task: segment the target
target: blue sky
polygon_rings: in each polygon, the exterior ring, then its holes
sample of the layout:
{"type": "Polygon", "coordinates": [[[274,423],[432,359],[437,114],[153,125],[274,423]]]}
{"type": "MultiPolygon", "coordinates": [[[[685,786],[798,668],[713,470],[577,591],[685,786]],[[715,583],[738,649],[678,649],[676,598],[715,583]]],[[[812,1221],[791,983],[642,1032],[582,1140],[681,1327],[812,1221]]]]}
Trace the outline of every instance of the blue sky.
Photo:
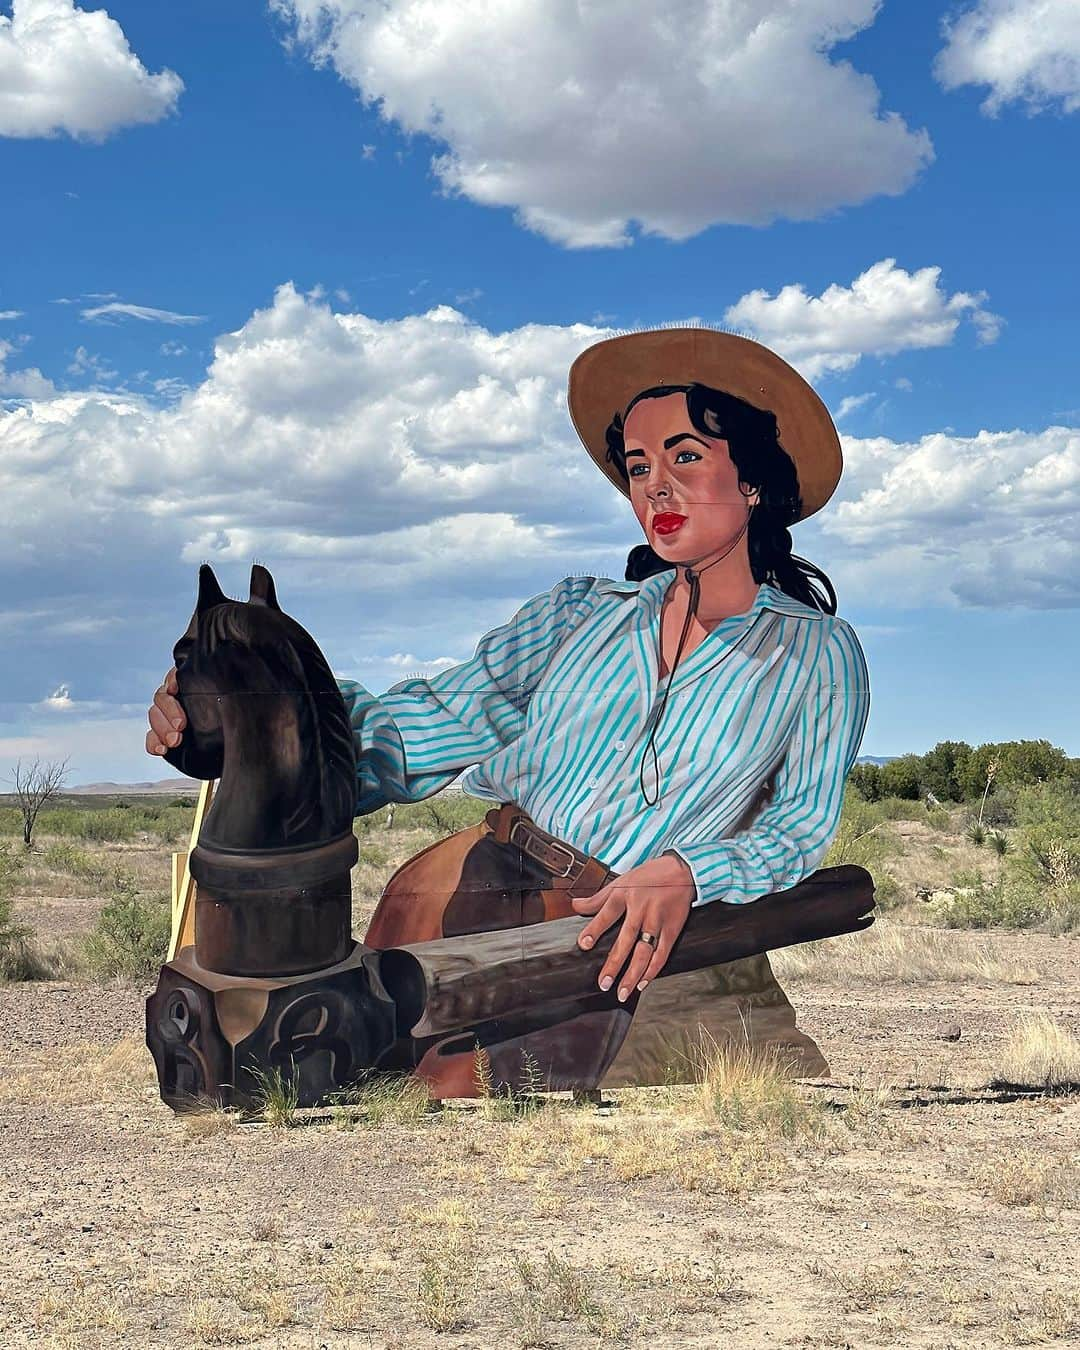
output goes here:
{"type": "Polygon", "coordinates": [[[564,410],[565,372],[574,354],[611,330],[687,320],[738,328],[776,348],[817,385],[843,433],[846,473],[825,510],[793,531],[795,550],[827,571],[868,655],[873,696],[864,754],[920,752],[944,737],[980,741],[1041,737],[1080,755],[1076,696],[1080,453],[1075,236],[1080,60],[1072,0],[972,0],[962,5],[870,0],[671,0],[664,28],[644,22],[640,5],[507,0],[495,21],[481,0],[279,1],[270,6],[109,4],[107,18],[62,0],[0,3],[0,515],[0,637],[0,775],[20,756],[71,757],[70,782],[160,775],[142,749],[146,706],[190,613],[198,561],[211,560],[226,591],[243,595],[253,557],[272,568],[284,606],[316,635],[335,670],[375,689],[469,656],[478,637],[570,571],[619,576],[639,527],[576,442],[564,410]]]}

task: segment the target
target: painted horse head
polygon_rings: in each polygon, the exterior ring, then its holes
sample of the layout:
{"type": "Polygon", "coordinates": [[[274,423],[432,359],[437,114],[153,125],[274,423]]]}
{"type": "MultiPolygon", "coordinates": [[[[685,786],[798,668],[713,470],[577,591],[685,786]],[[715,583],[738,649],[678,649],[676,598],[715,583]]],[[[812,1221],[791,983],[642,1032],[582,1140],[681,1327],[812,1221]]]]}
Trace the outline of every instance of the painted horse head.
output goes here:
{"type": "Polygon", "coordinates": [[[188,720],[179,746],[164,755],[175,768],[196,778],[221,780],[199,837],[201,846],[242,852],[308,847],[351,831],[356,791],[356,760],[352,730],[344,701],[325,658],[307,631],[279,608],[271,573],[259,564],[252,566],[249,599],[237,602],[224,595],[209,564],[199,568],[198,596],[191,622],[173,648],[179,699],[188,720]]]}

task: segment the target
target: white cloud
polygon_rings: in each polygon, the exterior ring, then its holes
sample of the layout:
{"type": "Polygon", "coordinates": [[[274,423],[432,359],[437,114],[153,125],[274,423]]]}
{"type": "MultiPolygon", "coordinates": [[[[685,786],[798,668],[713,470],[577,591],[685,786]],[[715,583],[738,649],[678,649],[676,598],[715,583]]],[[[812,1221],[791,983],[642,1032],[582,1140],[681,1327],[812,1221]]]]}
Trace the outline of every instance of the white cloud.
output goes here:
{"type": "MultiPolygon", "coordinates": [[[[611,329],[531,324],[497,333],[444,306],[394,320],[343,312],[286,284],[236,332],[219,336],[205,379],[165,408],[129,393],[83,390],[0,410],[0,565],[12,609],[0,612],[0,651],[19,651],[0,677],[0,750],[76,755],[82,778],[155,778],[144,766],[145,709],[192,611],[197,563],[210,559],[227,593],[244,596],[253,557],[271,567],[284,608],[315,635],[333,668],[381,691],[413,669],[435,669],[469,654],[478,636],[508,618],[523,600],[573,572],[617,576],[640,532],[627,502],[607,483],[576,441],[565,411],[565,375],[574,355],[611,329]],[[78,669],[79,699],[62,720],[40,708],[42,692],[78,669]]],[[[1053,427],[962,436],[941,433],[908,443],[844,437],[845,474],[830,506],[795,531],[796,552],[826,568],[846,606],[854,604],[1056,608],[1080,604],[1080,430],[1053,427]]]]}
{"type": "Polygon", "coordinates": [[[934,69],[939,82],[948,90],[967,85],[989,86],[990,91],[981,106],[983,113],[995,116],[1006,104],[1019,102],[1035,113],[1059,102],[1064,112],[1080,111],[1080,7],[1075,0],[983,0],[957,17],[942,21],[946,45],[937,57],[934,69]]]}
{"type": "Polygon", "coordinates": [[[269,0],[317,65],[330,65],[388,120],[445,146],[432,165],[445,190],[485,205],[514,208],[522,225],[568,247],[617,246],[630,242],[632,225],[672,239],[685,239],[717,223],[762,225],[777,218],[810,219],[843,205],[905,191],[934,155],[926,131],[912,131],[896,112],[882,112],[877,84],[844,59],[831,60],[832,49],[872,24],[881,0],[670,0],[662,7],[644,7],[636,0],[610,0],[596,4],[546,4],[527,0],[382,0],[269,0]]]}
{"type": "Polygon", "coordinates": [[[941,267],[926,267],[910,273],[897,266],[895,259],[887,258],[869,267],[848,286],[832,284],[818,296],[809,295],[801,284],[786,284],[774,297],[764,290],[749,291],[723,314],[726,324],[748,332],[783,355],[808,379],[851,369],[865,356],[885,356],[911,349],[940,347],[951,343],[962,320],[971,319],[980,342],[994,341],[1003,320],[982,308],[985,292],[948,294],[940,285],[941,267]]]}
{"type": "Polygon", "coordinates": [[[19,370],[7,370],[7,363],[9,358],[21,344],[0,338],[0,398],[25,399],[49,399],[56,393],[55,385],[35,367],[26,368],[19,370]]]}
{"type": "Polygon", "coordinates": [[[89,351],[85,346],[79,345],[75,351],[73,361],[67,366],[67,372],[72,375],[89,377],[96,383],[107,384],[116,379],[118,372],[108,366],[100,356],[89,351]]]}
{"type": "Polygon", "coordinates": [[[120,127],[156,122],[173,111],[184,86],[179,76],[169,69],[151,75],[132,51],[119,24],[104,10],[89,11],[76,8],[72,0],[13,0],[11,18],[0,15],[0,135],[23,138],[52,136],[62,133],[99,142],[120,127]]]}
{"type": "Polygon", "coordinates": [[[70,686],[66,684],[61,684],[47,697],[39,705],[43,710],[67,712],[76,706],[70,696],[70,686]]]}
{"type": "Polygon", "coordinates": [[[80,316],[85,320],[110,322],[130,318],[145,322],[157,322],[172,325],[186,325],[197,324],[205,321],[206,316],[183,314],[163,309],[117,301],[110,301],[103,304],[83,309],[80,316]]]}
{"type": "Polygon", "coordinates": [[[840,494],[817,519],[828,540],[851,551],[848,560],[854,591],[904,605],[939,604],[944,599],[975,606],[1051,608],[1080,606],[1080,429],[1053,426],[1041,431],[982,432],[965,437],[940,432],[907,443],[880,438],[844,438],[845,473],[840,494]]]}
{"type": "Polygon", "coordinates": [[[166,341],[161,344],[159,348],[159,354],[170,357],[179,357],[185,355],[188,351],[187,346],[179,341],[166,341]]]}
{"type": "Polygon", "coordinates": [[[842,399],[834,415],[837,421],[842,420],[855,411],[864,406],[876,397],[873,392],[866,392],[861,394],[848,396],[842,399]]]}
{"type": "Polygon", "coordinates": [[[19,310],[5,310],[0,312],[0,321],[9,321],[17,319],[23,316],[23,311],[19,310]]]}

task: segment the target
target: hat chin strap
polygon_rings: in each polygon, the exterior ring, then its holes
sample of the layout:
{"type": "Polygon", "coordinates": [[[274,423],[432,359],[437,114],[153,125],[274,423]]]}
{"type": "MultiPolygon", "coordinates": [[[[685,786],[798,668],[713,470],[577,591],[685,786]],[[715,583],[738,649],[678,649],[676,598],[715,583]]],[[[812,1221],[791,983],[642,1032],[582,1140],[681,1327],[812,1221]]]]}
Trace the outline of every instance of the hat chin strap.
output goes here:
{"type": "MultiPolygon", "coordinates": [[[[700,574],[720,562],[730,554],[747,530],[754,504],[749,503],[746,520],[730,546],[716,560],[697,570],[691,564],[675,563],[676,569],[683,567],[690,586],[690,600],[676,652],[669,674],[672,678],[679,662],[691,620],[697,613],[700,594],[700,574]]],[[[660,801],[660,769],[655,744],[656,732],[665,711],[671,686],[671,678],[664,693],[660,709],[654,722],[646,749],[652,751],[657,787],[657,797],[649,801],[644,782],[644,753],[639,773],[639,786],[646,805],[655,806],[660,801]]]]}

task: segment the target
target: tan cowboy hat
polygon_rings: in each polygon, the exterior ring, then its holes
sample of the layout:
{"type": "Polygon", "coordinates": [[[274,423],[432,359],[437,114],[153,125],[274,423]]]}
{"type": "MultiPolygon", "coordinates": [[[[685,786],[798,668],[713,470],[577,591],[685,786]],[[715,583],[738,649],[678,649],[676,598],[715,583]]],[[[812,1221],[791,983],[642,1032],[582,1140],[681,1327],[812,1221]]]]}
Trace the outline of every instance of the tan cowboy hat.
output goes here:
{"type": "Polygon", "coordinates": [[[637,331],[603,340],[581,352],[569,371],[568,400],[571,419],[590,456],[624,496],[630,491],[614,463],[608,460],[605,432],[615,413],[625,414],[627,404],[642,390],[660,385],[700,383],[733,395],[776,416],[781,446],[795,464],[803,506],[798,519],[806,519],[825,504],[837,486],[843,466],[839,437],[829,413],[816,392],[790,365],[760,343],[735,334],[702,327],[685,327],[637,331]]]}

